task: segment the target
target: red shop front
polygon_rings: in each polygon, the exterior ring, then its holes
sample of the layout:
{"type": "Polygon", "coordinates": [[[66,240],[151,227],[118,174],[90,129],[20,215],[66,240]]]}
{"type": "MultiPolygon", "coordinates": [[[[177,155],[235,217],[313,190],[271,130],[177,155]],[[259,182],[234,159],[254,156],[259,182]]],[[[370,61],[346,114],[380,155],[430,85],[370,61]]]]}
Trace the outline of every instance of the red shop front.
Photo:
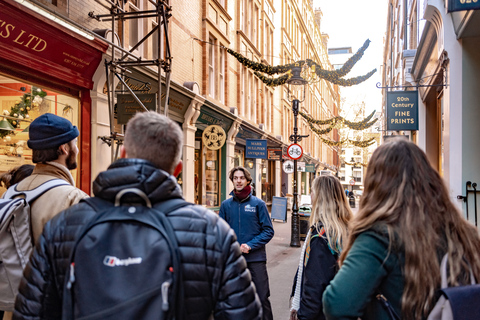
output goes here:
{"type": "Polygon", "coordinates": [[[0,173],[18,165],[31,162],[31,153],[26,144],[29,123],[43,113],[50,112],[66,118],[80,129],[78,169],[72,173],[79,188],[90,194],[91,174],[91,104],[90,91],[93,87],[92,78],[108,46],[107,44],[87,34],[82,36],[12,0],[1,0],[0,5],[0,133],[0,173]]]}

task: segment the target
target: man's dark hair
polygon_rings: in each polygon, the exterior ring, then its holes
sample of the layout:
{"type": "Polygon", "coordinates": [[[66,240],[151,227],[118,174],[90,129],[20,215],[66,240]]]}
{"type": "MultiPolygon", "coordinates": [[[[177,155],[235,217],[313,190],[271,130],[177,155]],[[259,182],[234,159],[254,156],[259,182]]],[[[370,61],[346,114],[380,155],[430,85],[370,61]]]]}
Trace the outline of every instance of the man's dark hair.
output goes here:
{"type": "Polygon", "coordinates": [[[245,177],[249,185],[252,181],[252,178],[250,173],[248,170],[241,166],[236,166],[238,167],[234,167],[230,172],[229,177],[232,182],[233,182],[233,177],[235,172],[237,171],[241,171],[243,172],[245,177]]]}
{"type": "Polygon", "coordinates": [[[32,162],[35,163],[45,163],[49,161],[52,161],[57,160],[60,154],[59,147],[47,149],[39,150],[32,150],[32,162]]]}

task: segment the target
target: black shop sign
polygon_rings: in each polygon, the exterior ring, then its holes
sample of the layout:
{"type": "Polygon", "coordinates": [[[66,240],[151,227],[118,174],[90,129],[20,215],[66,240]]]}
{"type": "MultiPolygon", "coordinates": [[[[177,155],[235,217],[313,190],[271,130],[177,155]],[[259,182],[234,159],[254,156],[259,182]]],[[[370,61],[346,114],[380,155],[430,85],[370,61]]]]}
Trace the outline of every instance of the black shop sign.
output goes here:
{"type": "Polygon", "coordinates": [[[387,130],[391,131],[408,130],[418,130],[418,91],[393,91],[391,92],[387,92],[387,130]]]}

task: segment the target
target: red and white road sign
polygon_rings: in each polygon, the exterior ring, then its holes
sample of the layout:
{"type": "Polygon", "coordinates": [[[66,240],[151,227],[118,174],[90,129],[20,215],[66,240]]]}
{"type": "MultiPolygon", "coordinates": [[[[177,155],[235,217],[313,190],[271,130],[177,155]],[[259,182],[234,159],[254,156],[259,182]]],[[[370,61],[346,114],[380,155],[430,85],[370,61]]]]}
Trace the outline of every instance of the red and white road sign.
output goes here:
{"type": "Polygon", "coordinates": [[[296,160],[297,160],[301,158],[303,154],[303,150],[301,146],[297,144],[292,144],[288,147],[287,152],[288,155],[291,159],[296,160]]]}

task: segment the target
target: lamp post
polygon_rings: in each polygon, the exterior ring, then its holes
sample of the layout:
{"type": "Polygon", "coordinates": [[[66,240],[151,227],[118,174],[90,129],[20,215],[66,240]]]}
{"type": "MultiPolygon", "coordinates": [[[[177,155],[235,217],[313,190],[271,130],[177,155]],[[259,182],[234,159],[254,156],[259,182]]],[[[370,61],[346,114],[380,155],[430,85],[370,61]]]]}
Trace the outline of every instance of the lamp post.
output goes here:
{"type": "MultiPolygon", "coordinates": [[[[300,76],[302,70],[302,66],[296,66],[291,68],[292,76],[287,82],[288,87],[288,101],[292,102],[292,109],[294,117],[294,133],[290,135],[289,140],[294,143],[300,142],[304,137],[308,137],[308,135],[298,135],[297,119],[299,108],[299,103],[304,101],[305,97],[305,88],[308,82],[300,76]],[[300,101],[297,94],[297,93],[302,91],[301,90],[303,86],[303,93],[300,101]]],[[[293,194],[292,219],[291,220],[291,238],[290,247],[300,247],[300,223],[298,211],[299,211],[298,200],[298,187],[297,180],[298,176],[297,167],[297,160],[294,158],[294,171],[293,194]]]]}

